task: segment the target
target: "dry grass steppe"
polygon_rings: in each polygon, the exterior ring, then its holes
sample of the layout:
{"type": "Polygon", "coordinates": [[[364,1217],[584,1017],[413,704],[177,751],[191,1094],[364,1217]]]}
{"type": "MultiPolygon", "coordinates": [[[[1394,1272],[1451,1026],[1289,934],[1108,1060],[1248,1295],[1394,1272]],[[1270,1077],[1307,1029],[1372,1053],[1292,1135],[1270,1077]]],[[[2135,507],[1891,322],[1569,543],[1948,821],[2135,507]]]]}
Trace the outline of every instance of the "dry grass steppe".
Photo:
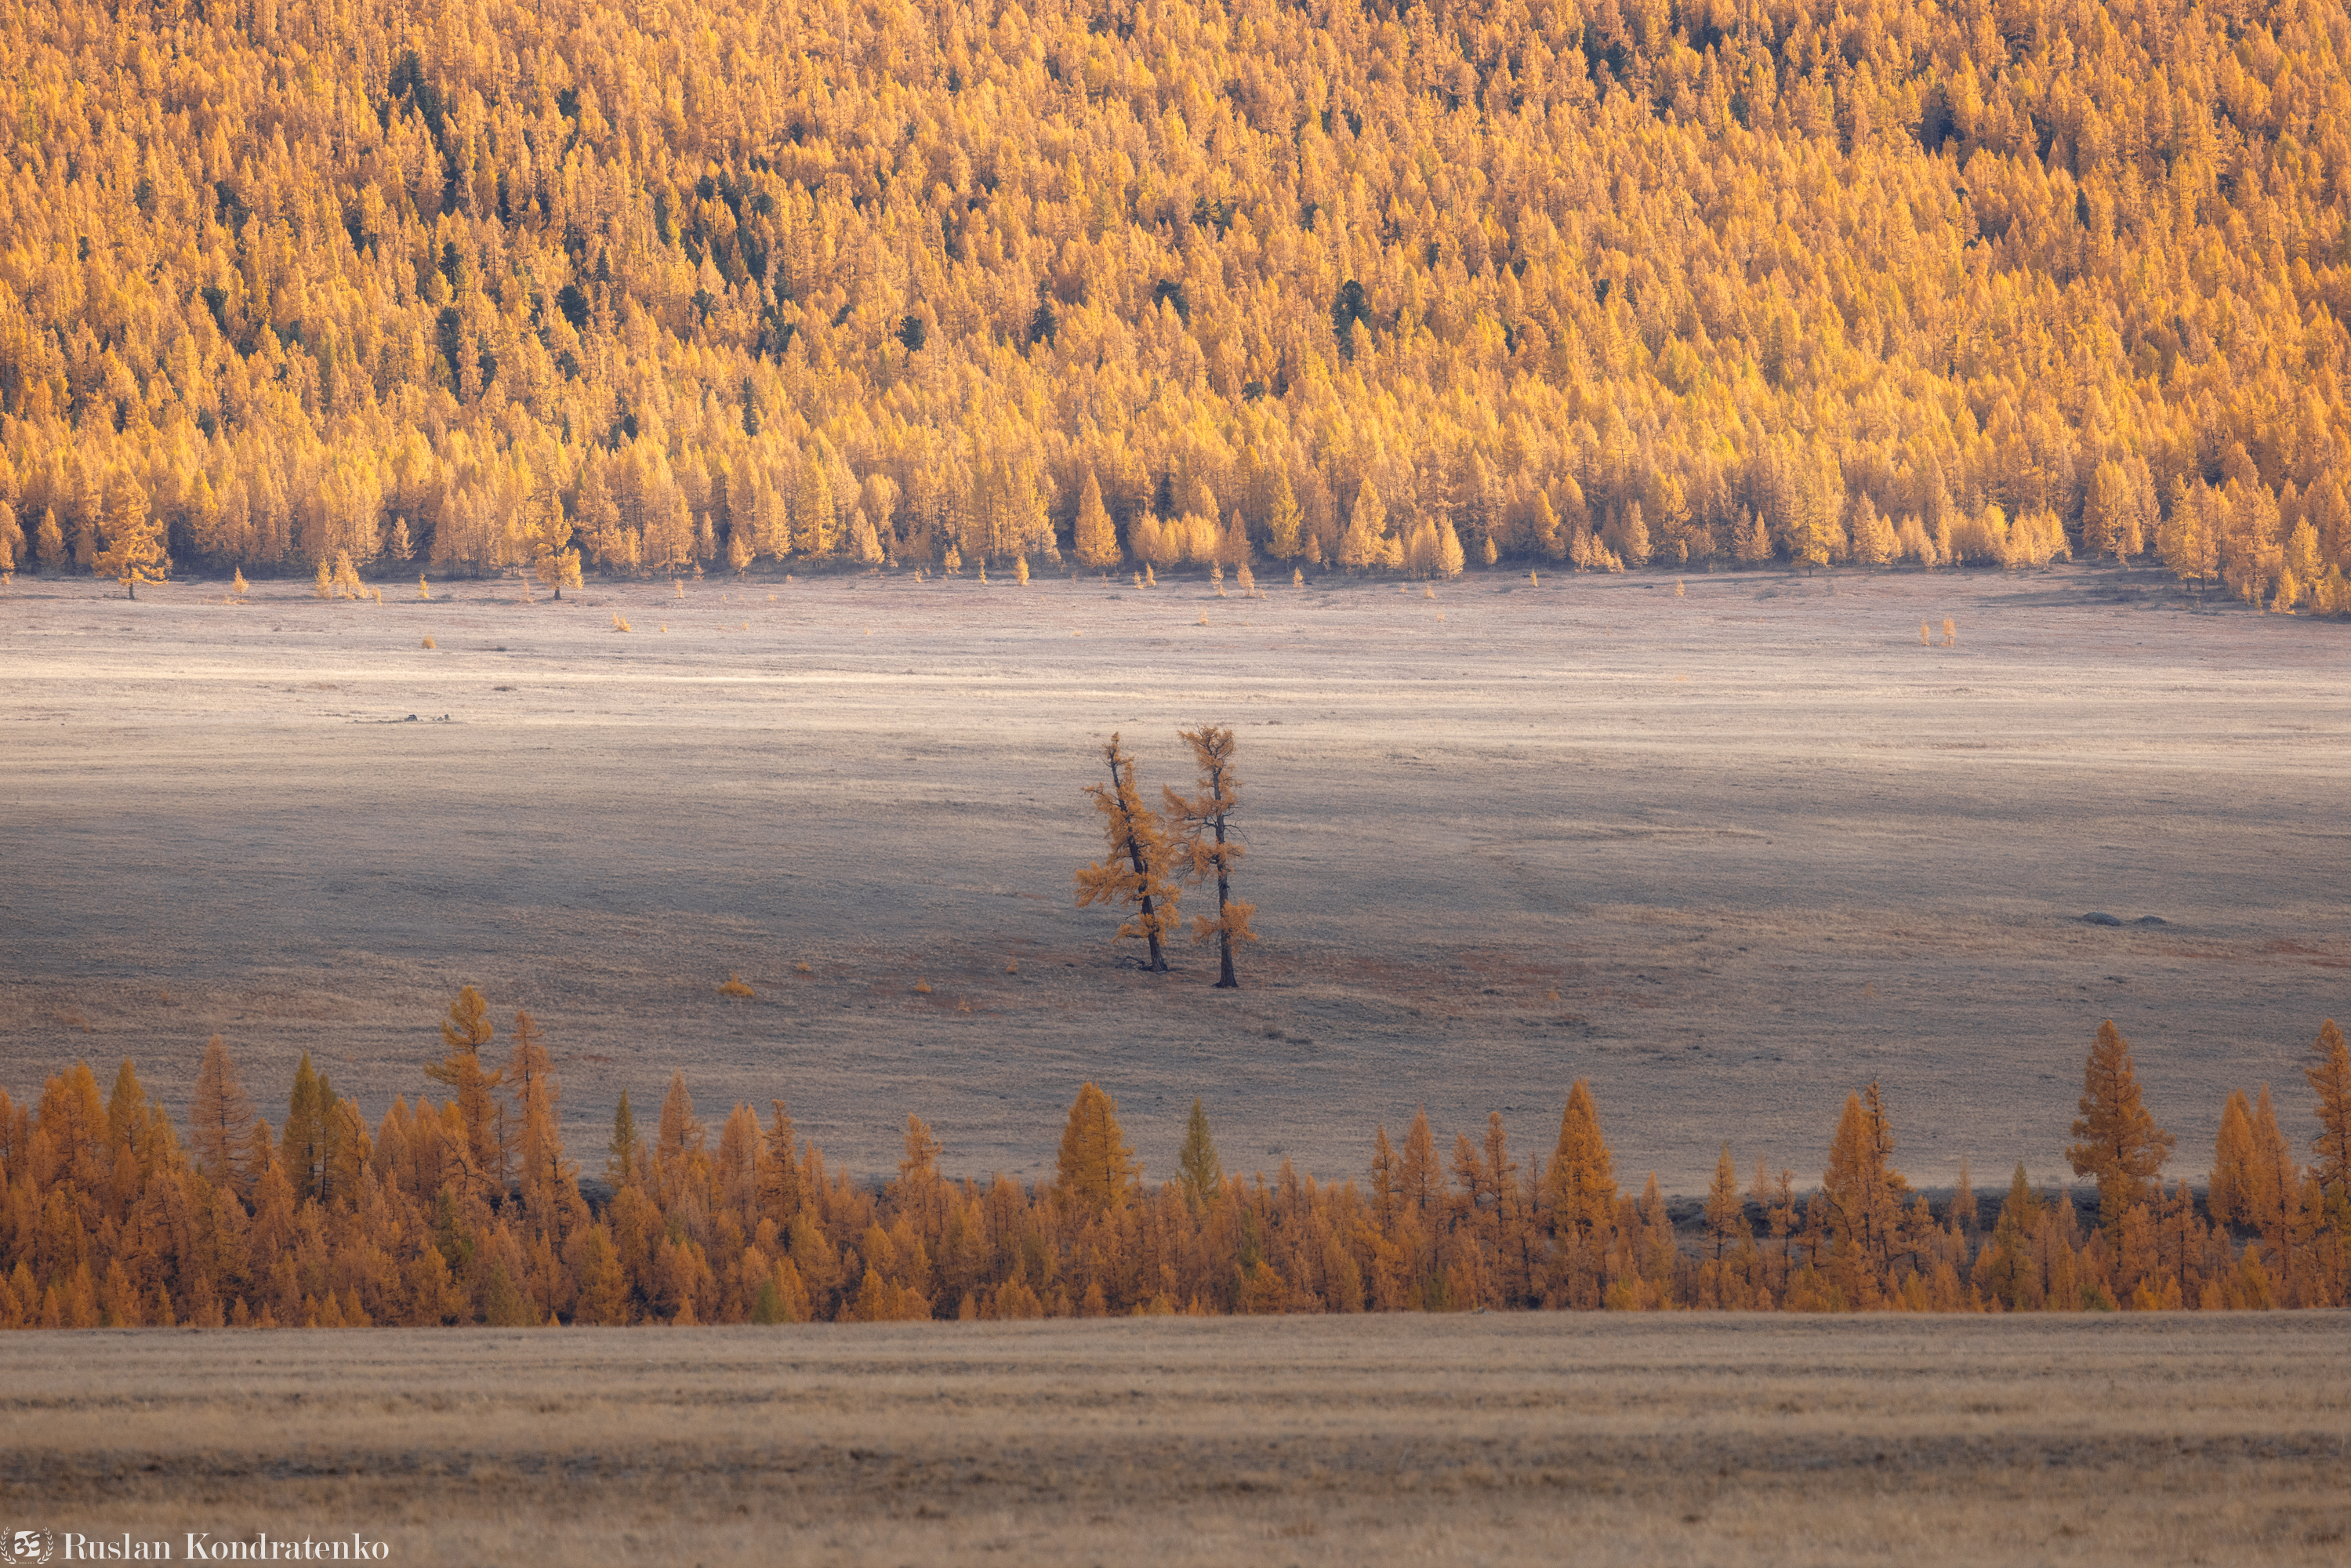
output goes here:
{"type": "Polygon", "coordinates": [[[366,1532],[401,1562],[932,1563],[936,1562],[1865,1563],[2339,1563],[2351,1540],[2351,1506],[2339,1479],[2351,1447],[2351,1374],[2343,1313],[1974,1319],[1523,1315],[674,1330],[30,1333],[0,1336],[0,1507],[11,1523],[131,1537],[366,1532]]]}
{"type": "Polygon", "coordinates": [[[645,1111],[682,1067],[705,1115],[780,1094],[837,1164],[888,1171],[910,1111],[939,1133],[949,1172],[1040,1174],[1081,1080],[1104,1083],[1154,1178],[1168,1174],[1191,1096],[1204,1095],[1230,1168],[1360,1175],[1375,1121],[1398,1131],[1425,1100],[1442,1141],[1500,1108],[1520,1149],[1548,1150],[1568,1082],[1591,1078],[1624,1172],[1698,1190],[1723,1138],[1812,1179],[1845,1092],[1881,1077],[1913,1178],[2054,1173],[2095,1023],[2116,1018],[2188,1172],[2200,1172],[2226,1091],[2273,1082],[2291,1138],[2310,1135],[2297,1061],[2322,1017],[2351,1015],[2351,919],[2342,901],[2351,628],[2303,618],[2201,609],[2158,574],[2076,566],[2037,572],[1631,575],[1475,574],[1436,590],[1339,578],[1218,600],[1207,584],[864,577],[593,584],[558,605],[508,580],[388,588],[383,603],[318,601],[302,581],[262,582],[238,605],[210,580],[147,589],[134,605],[109,585],[22,577],[0,599],[0,1080],[20,1095],[73,1059],[134,1057],[151,1091],[181,1108],[207,1035],[225,1034],[272,1115],[305,1049],[371,1116],[422,1089],[436,1019],[461,981],[541,1018],[555,1051],[572,1149],[594,1173],[620,1092],[645,1111]],[[1113,728],[1141,754],[1146,784],[1179,782],[1178,724],[1238,726],[1259,930],[1236,996],[1187,948],[1164,978],[1117,968],[1106,915],[1071,908],[1071,869],[1099,848],[1081,789],[1113,728]],[[2083,925],[2092,909],[2168,925],[2083,925]]]}

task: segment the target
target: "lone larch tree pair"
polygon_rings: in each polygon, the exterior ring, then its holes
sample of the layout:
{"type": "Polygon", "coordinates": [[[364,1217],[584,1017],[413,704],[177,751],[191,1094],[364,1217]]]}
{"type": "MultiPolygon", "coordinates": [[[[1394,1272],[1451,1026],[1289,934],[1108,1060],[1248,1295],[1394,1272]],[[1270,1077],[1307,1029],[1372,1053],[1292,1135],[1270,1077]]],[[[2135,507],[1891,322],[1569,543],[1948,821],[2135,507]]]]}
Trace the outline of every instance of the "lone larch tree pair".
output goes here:
{"type": "Polygon", "coordinates": [[[1143,803],[1134,759],[1115,732],[1102,748],[1111,782],[1085,787],[1103,821],[1105,857],[1076,872],[1078,907],[1104,904],[1132,908],[1113,938],[1137,937],[1148,944],[1148,969],[1165,973],[1168,967],[1162,938],[1180,930],[1178,880],[1217,885],[1217,914],[1194,917],[1194,941],[1219,944],[1219,988],[1238,988],[1234,956],[1236,943],[1258,940],[1249,924],[1255,905],[1231,896],[1230,875],[1246,852],[1232,819],[1239,804],[1239,781],[1233,764],[1236,739],[1230,728],[1207,726],[1177,733],[1191,747],[1198,771],[1197,792],[1188,797],[1163,786],[1163,810],[1155,812],[1143,803]]]}

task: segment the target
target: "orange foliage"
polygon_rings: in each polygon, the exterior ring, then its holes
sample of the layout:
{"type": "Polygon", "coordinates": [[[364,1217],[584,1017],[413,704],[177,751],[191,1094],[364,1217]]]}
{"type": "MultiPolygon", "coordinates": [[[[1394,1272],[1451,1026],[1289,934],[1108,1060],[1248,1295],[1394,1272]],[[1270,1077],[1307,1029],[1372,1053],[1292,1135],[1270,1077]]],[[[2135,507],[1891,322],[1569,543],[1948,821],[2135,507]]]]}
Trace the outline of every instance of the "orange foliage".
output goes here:
{"type": "Polygon", "coordinates": [[[440,0],[418,7],[139,6],[37,0],[0,22],[14,70],[0,222],[0,550],[38,570],[141,571],[162,548],[225,568],[537,569],[559,587],[584,558],[613,573],[784,561],[1220,561],[1249,552],[1449,574],[1465,555],[1595,569],[1761,560],[2036,564],[2059,554],[2146,557],[2271,608],[2346,609],[2351,225],[2344,198],[2351,26],[2341,0],[2217,8],[2158,0],[2032,8],[1791,0],[1676,13],[1574,0],[1546,5],[1048,7],[1016,23],[955,2],[908,8],[440,0]]]}
{"type": "MultiPolygon", "coordinates": [[[[1448,1181],[1424,1114],[1397,1151],[1377,1132],[1369,1184],[1319,1185],[1284,1162],[1275,1176],[1134,1183],[1113,1105],[1090,1083],[1073,1106],[1057,1181],[1035,1187],[943,1178],[931,1130],[912,1117],[896,1179],[878,1188],[832,1170],[777,1103],[768,1124],[737,1105],[713,1147],[682,1079],[674,1079],[654,1138],[642,1141],[622,1111],[607,1190],[583,1194],[549,1113],[555,1092],[537,1024],[518,1014],[515,1059],[502,1075],[522,1153],[518,1180],[490,1181],[462,1107],[396,1100],[368,1139],[355,1106],[303,1067],[283,1142],[256,1134],[240,1154],[190,1155],[125,1063],[109,1096],[85,1064],[52,1077],[30,1111],[0,1093],[0,1326],[717,1323],[1096,1315],[1559,1308],[1978,1311],[2341,1306],[2351,1253],[2343,1192],[2292,1161],[2263,1096],[2239,1173],[2244,1221],[2208,1215],[2184,1182],[2131,1201],[2114,1236],[2082,1222],[2072,1194],[2036,1192],[2020,1166],[1988,1236],[1978,1231],[1972,1192],[1934,1207],[1887,1165],[1893,1143],[1876,1092],[1848,1100],[1822,1188],[1802,1202],[1786,1172],[1740,1197],[1726,1150],[1703,1216],[1677,1218],[1652,1176],[1637,1201],[1615,1189],[1588,1089],[1579,1082],[1552,1166],[1514,1157],[1499,1115],[1454,1144],[1448,1181]]],[[[471,1003],[453,1011],[461,1039],[487,1039],[486,1019],[471,1003]]],[[[1190,1170],[1214,1170],[1205,1119],[1196,1115],[1190,1170]]]]}

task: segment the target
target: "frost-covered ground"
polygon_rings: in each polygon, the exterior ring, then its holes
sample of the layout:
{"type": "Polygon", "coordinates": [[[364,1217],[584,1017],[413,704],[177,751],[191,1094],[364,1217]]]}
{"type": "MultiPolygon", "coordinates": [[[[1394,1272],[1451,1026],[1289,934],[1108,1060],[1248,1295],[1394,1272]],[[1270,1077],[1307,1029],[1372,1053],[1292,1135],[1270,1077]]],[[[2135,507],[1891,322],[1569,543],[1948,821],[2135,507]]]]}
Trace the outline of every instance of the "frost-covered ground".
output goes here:
{"type": "Polygon", "coordinates": [[[2312,1128],[2297,1060],[2323,1017],[2351,1015],[2351,913],[2345,909],[2351,626],[2234,611],[2196,613],[2153,575],[2074,568],[2031,575],[1664,577],[1479,576],[1424,594],[1338,579],[1218,601],[1206,585],[882,578],[592,585],[558,606],[509,583],[387,584],[383,604],[318,601],[304,582],[263,583],[239,606],[212,580],[146,591],[19,577],[1,596],[0,1082],[20,1096],[78,1056],[108,1075],[126,1053],[165,1103],[183,1107],[206,1036],[225,1034],[273,1121],[304,1049],[373,1115],[423,1087],[437,1016],[461,981],[543,1020],[557,1052],[571,1148],[592,1175],[621,1091],[648,1114],[681,1067],[706,1119],[779,1095],[838,1164],[886,1172],[910,1111],[931,1122],[956,1172],[1048,1170],[1071,1093],[1089,1076],[1112,1091],[1149,1174],[1168,1174],[1192,1096],[1207,1101],[1229,1168],[1360,1174],[1375,1122],[1397,1134],[1424,1101],[1442,1141],[1502,1110],[1520,1156],[1548,1152],[1568,1082],[1591,1078],[1625,1176],[1698,1189],[1721,1143],[1815,1178],[1843,1094],[1881,1078],[1913,1179],[2055,1173],[2091,1033],[2110,1014],[2132,1039],[2153,1105],[2200,1174],[2225,1091],[2272,1081],[2297,1139],[2312,1128]],[[1071,869],[1100,844],[1081,786],[1100,776],[1099,741],[1120,729],[1156,784],[1186,782],[1178,724],[1238,727],[1260,931],[1234,995],[1188,946],[1165,977],[1116,967],[1110,915],[1071,907],[1071,869]],[[758,990],[747,1003],[716,995],[731,970],[758,990]]]}

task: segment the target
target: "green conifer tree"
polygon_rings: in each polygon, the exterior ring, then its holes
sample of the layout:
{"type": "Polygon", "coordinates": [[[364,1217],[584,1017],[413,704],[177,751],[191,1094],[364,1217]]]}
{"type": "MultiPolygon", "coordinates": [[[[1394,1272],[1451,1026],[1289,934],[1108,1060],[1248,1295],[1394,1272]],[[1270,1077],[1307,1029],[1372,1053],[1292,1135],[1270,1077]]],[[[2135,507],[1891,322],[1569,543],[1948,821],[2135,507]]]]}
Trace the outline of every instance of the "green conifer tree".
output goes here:
{"type": "Polygon", "coordinates": [[[1223,1172],[1201,1100],[1196,1095],[1189,1114],[1186,1138],[1179,1155],[1179,1168],[1188,1194],[1196,1206],[1215,1203],[1223,1192],[1223,1172]]]}
{"type": "Polygon", "coordinates": [[[605,1173],[606,1178],[615,1190],[631,1184],[640,1175],[637,1168],[639,1138],[627,1092],[623,1089],[615,1111],[605,1173]]]}

